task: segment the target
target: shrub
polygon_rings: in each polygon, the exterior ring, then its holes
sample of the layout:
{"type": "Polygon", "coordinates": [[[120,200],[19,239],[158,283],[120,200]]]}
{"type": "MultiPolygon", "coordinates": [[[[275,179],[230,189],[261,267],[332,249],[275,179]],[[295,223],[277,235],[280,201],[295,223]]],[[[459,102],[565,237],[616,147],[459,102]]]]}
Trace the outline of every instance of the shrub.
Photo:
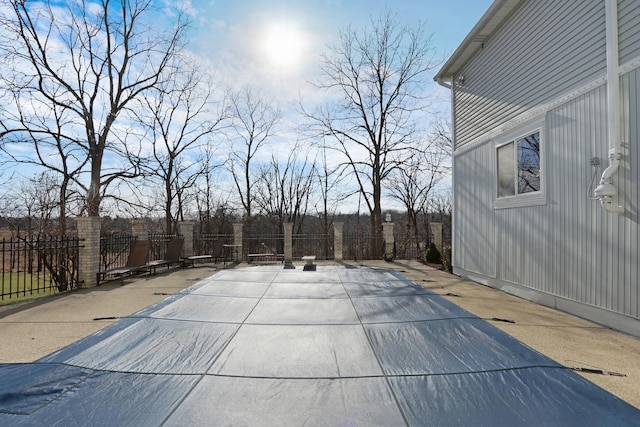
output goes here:
{"type": "Polygon", "coordinates": [[[434,243],[430,243],[430,244],[426,251],[425,252],[425,259],[427,262],[434,263],[440,263],[441,261],[441,255],[434,243]]]}
{"type": "Polygon", "coordinates": [[[453,268],[451,260],[452,252],[450,247],[448,247],[443,249],[442,260],[443,266],[446,271],[452,274],[453,268]]]}

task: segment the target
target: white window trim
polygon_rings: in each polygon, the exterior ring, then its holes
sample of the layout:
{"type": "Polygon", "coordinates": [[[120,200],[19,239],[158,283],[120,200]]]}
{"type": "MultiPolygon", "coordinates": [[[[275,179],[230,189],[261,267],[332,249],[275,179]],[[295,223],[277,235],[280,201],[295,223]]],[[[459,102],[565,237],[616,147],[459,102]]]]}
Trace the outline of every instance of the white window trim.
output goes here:
{"type": "MultiPolygon", "coordinates": [[[[513,131],[496,138],[493,145],[494,175],[494,209],[503,209],[523,207],[543,205],[547,204],[545,159],[546,143],[545,123],[544,116],[524,125],[513,131]],[[515,141],[520,138],[530,135],[538,131],[540,135],[540,191],[520,194],[504,197],[498,197],[498,148],[515,141]]],[[[514,146],[515,151],[517,154],[517,146],[514,146]]]]}

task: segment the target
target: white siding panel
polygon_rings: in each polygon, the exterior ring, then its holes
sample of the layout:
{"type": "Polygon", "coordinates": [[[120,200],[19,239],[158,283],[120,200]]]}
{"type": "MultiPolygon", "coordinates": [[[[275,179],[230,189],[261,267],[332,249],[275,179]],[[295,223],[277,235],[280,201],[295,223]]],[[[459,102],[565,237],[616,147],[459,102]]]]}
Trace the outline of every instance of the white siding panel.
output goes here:
{"type": "Polygon", "coordinates": [[[623,141],[628,147],[628,161],[624,167],[627,177],[625,184],[625,192],[627,196],[627,202],[626,207],[628,211],[623,234],[625,243],[622,249],[624,254],[623,277],[621,281],[623,285],[619,290],[618,300],[623,312],[640,319],[640,212],[640,100],[640,70],[637,69],[623,76],[621,87],[624,94],[624,112],[623,141]]]}
{"type": "Polygon", "coordinates": [[[456,111],[456,145],[459,147],[479,137],[484,133],[534,107],[543,104],[604,74],[605,68],[604,2],[600,0],[567,0],[560,2],[553,0],[529,1],[522,7],[497,35],[492,38],[462,72],[465,77],[464,85],[455,91],[456,111]]]}
{"type": "Polygon", "coordinates": [[[549,277],[553,282],[553,294],[588,304],[599,305],[602,298],[598,288],[603,285],[604,274],[596,268],[598,263],[594,262],[602,252],[599,248],[602,242],[600,237],[602,224],[598,224],[597,217],[603,217],[598,202],[590,199],[594,184],[589,188],[593,178],[597,181],[606,163],[607,150],[606,137],[606,111],[602,108],[606,101],[606,88],[602,87],[575,99],[551,111],[548,116],[548,133],[550,143],[548,147],[548,167],[546,171],[549,185],[549,207],[550,220],[548,233],[552,234],[554,243],[549,249],[554,252],[555,261],[549,277]],[[602,164],[597,170],[590,166],[590,158],[595,156],[601,158],[602,164]]]}
{"type": "Polygon", "coordinates": [[[620,59],[621,63],[628,62],[640,57],[640,1],[636,0],[620,0],[618,9],[619,19],[619,31],[620,59]]]}
{"type": "Polygon", "coordinates": [[[606,86],[602,85],[548,112],[545,119],[544,159],[547,199],[547,205],[493,210],[495,186],[495,141],[487,143],[456,155],[454,187],[455,193],[454,218],[456,225],[454,265],[458,268],[506,283],[510,283],[589,306],[640,319],[639,265],[640,243],[640,151],[638,142],[640,114],[639,96],[640,70],[634,70],[621,78],[624,100],[624,143],[628,147],[619,176],[614,182],[624,191],[625,216],[607,214],[597,201],[591,199],[591,193],[608,161],[606,98],[606,86]],[[591,157],[600,157],[601,165],[596,169],[590,165],[591,157]]]}
{"type": "Polygon", "coordinates": [[[485,147],[480,147],[475,150],[471,150],[463,156],[454,157],[454,182],[458,182],[454,195],[455,225],[454,248],[454,265],[463,269],[495,278],[495,240],[493,210],[492,202],[494,183],[492,152],[485,147]]]}

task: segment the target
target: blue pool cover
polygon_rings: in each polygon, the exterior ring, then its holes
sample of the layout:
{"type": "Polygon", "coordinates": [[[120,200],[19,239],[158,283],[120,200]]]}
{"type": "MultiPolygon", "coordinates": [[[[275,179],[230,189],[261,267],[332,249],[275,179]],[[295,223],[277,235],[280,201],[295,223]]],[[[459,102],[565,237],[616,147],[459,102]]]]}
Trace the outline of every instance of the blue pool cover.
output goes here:
{"type": "Polygon", "coordinates": [[[640,426],[640,411],[559,364],[533,350],[479,318],[395,272],[361,267],[319,266],[315,272],[266,266],[222,271],[169,298],[32,364],[0,364],[0,426],[184,426],[188,425],[283,426],[640,426]]]}

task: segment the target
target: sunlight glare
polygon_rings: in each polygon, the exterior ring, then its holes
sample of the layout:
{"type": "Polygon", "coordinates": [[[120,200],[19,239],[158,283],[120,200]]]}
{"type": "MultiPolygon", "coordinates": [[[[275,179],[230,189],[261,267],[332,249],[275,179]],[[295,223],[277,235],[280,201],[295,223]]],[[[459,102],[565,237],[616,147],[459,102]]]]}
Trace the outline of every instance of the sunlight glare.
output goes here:
{"type": "Polygon", "coordinates": [[[267,28],[266,35],[264,42],[264,52],[273,65],[281,67],[289,67],[294,66],[299,62],[303,46],[303,37],[302,32],[296,29],[294,25],[283,23],[273,24],[267,28]]]}

